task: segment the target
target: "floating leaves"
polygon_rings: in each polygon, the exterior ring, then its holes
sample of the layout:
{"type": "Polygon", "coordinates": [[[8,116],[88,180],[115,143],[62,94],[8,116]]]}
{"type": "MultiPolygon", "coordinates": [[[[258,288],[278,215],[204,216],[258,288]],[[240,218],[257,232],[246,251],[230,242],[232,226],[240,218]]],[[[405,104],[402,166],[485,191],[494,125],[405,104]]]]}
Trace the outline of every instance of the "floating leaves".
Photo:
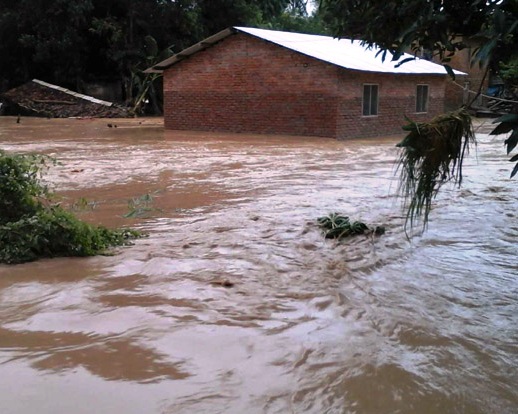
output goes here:
{"type": "MultiPolygon", "coordinates": [[[[364,234],[370,230],[366,224],[360,221],[350,221],[349,216],[344,216],[338,213],[332,213],[327,216],[321,217],[317,219],[317,223],[323,230],[326,238],[341,239],[346,237],[364,234]]],[[[374,231],[375,234],[380,235],[384,233],[385,229],[382,227],[377,227],[374,231]]]]}

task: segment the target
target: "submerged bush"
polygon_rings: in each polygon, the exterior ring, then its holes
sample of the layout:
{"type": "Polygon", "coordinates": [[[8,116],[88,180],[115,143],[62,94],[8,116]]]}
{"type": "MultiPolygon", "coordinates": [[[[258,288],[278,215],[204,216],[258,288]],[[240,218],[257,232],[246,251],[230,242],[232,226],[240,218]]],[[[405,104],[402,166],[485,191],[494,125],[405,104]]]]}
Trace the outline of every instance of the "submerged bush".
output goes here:
{"type": "Polygon", "coordinates": [[[360,221],[350,221],[349,217],[336,213],[332,213],[327,216],[324,216],[317,219],[318,226],[324,231],[325,238],[341,239],[347,237],[369,233],[373,233],[376,235],[382,235],[385,231],[384,227],[378,226],[373,230],[369,228],[366,224],[360,221]]]}
{"type": "Polygon", "coordinates": [[[47,158],[35,155],[10,155],[0,150],[0,225],[21,219],[22,217],[34,215],[41,207],[41,200],[47,198],[48,192],[47,188],[40,183],[40,179],[42,170],[46,165],[47,158]]]}
{"type": "Polygon", "coordinates": [[[137,231],[126,229],[111,230],[101,226],[93,226],[78,219],[72,214],[58,205],[52,205],[50,192],[41,182],[41,174],[46,165],[46,158],[41,156],[8,154],[0,150],[0,263],[22,263],[44,257],[69,256],[91,256],[104,253],[108,248],[130,244],[130,240],[139,236],[137,231]]]}

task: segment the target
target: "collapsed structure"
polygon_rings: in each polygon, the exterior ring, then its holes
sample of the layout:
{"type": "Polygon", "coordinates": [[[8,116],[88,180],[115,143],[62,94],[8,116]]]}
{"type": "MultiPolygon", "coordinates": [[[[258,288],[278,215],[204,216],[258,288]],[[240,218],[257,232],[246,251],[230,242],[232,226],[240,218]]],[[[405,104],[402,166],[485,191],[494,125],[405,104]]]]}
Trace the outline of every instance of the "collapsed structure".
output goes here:
{"type": "Polygon", "coordinates": [[[109,102],[75,92],[40,80],[34,79],[34,80],[5,92],[1,97],[8,111],[13,115],[20,114],[56,118],[79,117],[128,117],[129,113],[126,109],[109,102]]]}

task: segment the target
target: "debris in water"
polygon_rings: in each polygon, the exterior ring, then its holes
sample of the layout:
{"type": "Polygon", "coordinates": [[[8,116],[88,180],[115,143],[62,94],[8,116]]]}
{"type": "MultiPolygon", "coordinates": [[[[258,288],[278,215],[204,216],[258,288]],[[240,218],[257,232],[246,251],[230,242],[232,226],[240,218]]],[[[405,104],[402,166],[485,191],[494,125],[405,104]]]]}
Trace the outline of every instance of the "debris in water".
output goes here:
{"type": "Polygon", "coordinates": [[[229,288],[233,287],[235,284],[228,279],[216,279],[211,282],[212,285],[216,286],[220,286],[224,287],[229,288]]]}
{"type": "MultiPolygon", "coordinates": [[[[5,92],[2,96],[9,111],[15,113],[19,112],[24,115],[37,116],[42,116],[52,118],[85,117],[92,118],[103,118],[128,117],[132,114],[125,108],[118,106],[111,102],[104,101],[35,79],[34,80],[5,92]]],[[[19,123],[20,117],[19,115],[16,123],[19,123]]]]}

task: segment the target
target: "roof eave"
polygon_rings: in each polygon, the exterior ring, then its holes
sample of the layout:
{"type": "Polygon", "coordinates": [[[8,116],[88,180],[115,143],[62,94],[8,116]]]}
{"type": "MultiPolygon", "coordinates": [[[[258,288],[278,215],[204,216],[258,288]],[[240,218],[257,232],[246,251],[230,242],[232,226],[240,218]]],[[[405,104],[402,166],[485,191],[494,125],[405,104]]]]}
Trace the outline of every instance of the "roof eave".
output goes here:
{"type": "Polygon", "coordinates": [[[239,31],[233,27],[230,27],[219,32],[181,51],[151,67],[145,70],[144,73],[160,73],[182,60],[200,51],[208,48],[219,42],[229,36],[239,31]]]}
{"type": "MultiPolygon", "coordinates": [[[[144,73],[161,73],[168,68],[198,52],[208,48],[235,33],[243,33],[287,49],[293,50],[284,45],[256,34],[251,29],[235,26],[223,30],[183,50],[176,54],[145,70],[144,73]]],[[[296,52],[317,60],[348,70],[376,73],[408,75],[423,75],[425,76],[432,75],[447,76],[446,69],[443,74],[436,71],[428,72],[409,72],[374,70],[352,68],[326,60],[298,50],[294,50],[296,52]]],[[[454,70],[455,75],[465,75],[465,73],[454,70]]]]}

